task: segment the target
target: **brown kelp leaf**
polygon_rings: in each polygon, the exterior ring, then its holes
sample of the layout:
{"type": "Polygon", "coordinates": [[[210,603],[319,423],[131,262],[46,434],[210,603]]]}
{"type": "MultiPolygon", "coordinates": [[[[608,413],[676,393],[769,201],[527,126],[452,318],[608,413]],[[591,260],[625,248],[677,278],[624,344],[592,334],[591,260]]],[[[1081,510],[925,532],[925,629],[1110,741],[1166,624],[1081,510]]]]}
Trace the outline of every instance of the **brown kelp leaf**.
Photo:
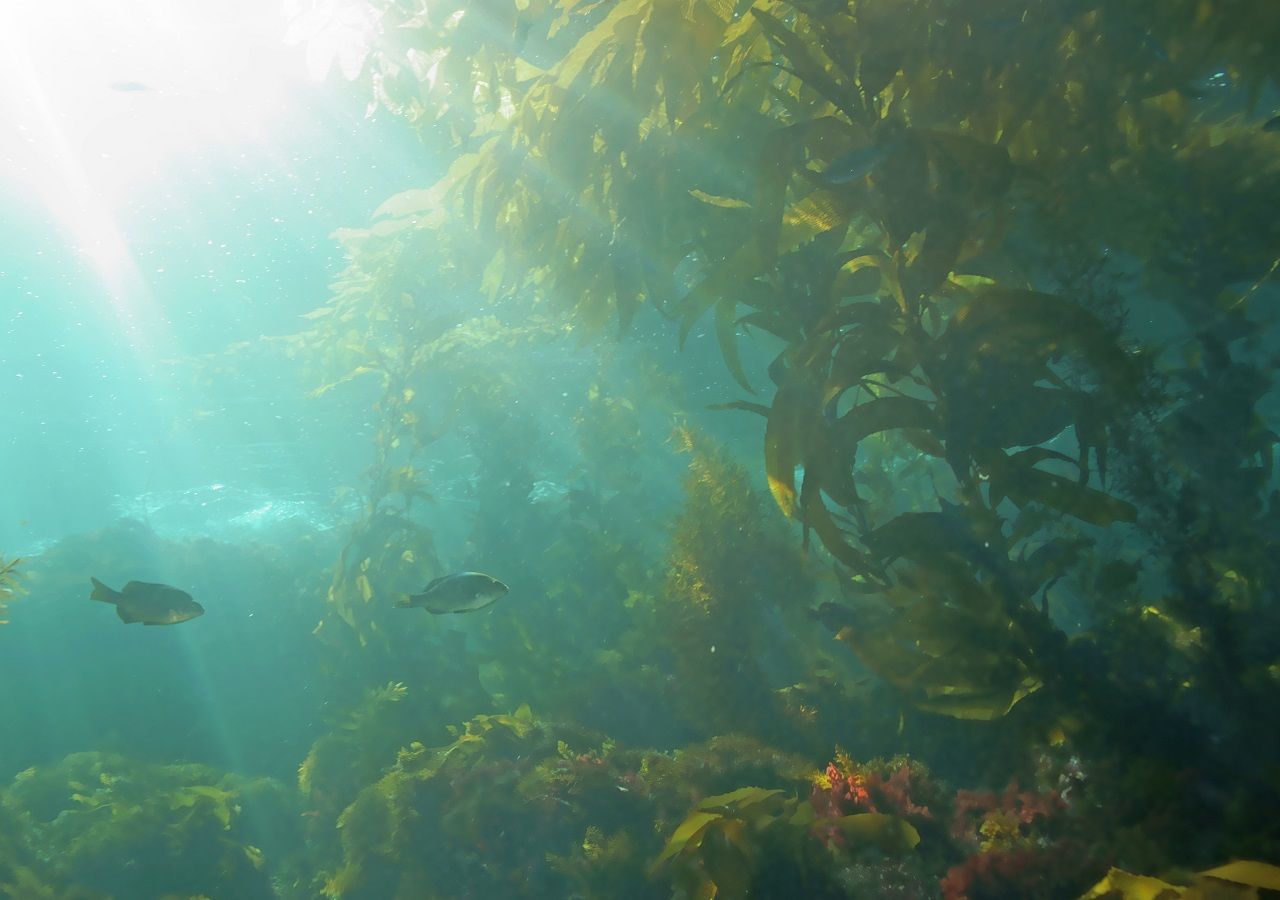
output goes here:
{"type": "Polygon", "coordinates": [[[708,405],[708,409],[717,411],[728,410],[739,410],[751,412],[766,418],[770,415],[770,407],[749,401],[731,401],[729,402],[708,405]]]}
{"type": "Polygon", "coordinates": [[[1068,478],[1035,468],[1033,464],[1039,457],[1037,447],[1009,456],[1000,453],[982,461],[991,481],[992,496],[1006,497],[1020,507],[1034,501],[1056,509],[1099,527],[1106,527],[1117,522],[1133,522],[1138,512],[1132,504],[1068,478]]]}
{"type": "Polygon", "coordinates": [[[765,465],[770,491],[781,510],[789,517],[795,517],[799,505],[795,482],[795,469],[805,462],[807,452],[813,443],[816,431],[822,427],[820,406],[821,394],[804,372],[788,374],[776,392],[766,426],[765,443],[765,465]]]}
{"type": "Polygon", "coordinates": [[[931,406],[925,401],[907,397],[890,396],[876,398],[855,407],[838,419],[837,434],[846,447],[851,447],[866,437],[889,429],[906,428],[920,429],[927,432],[936,429],[938,422],[931,406]]]}
{"type": "MultiPolygon", "coordinates": [[[[903,335],[889,324],[868,323],[853,329],[844,334],[833,358],[829,380],[828,395],[836,394],[858,383],[867,376],[893,369],[890,359],[904,341],[903,335]]],[[[871,304],[858,304],[865,307],[871,304]]]]}
{"type": "Polygon", "coordinates": [[[822,498],[821,481],[816,469],[808,469],[805,474],[805,479],[801,490],[799,516],[806,528],[813,530],[829,553],[854,572],[864,576],[877,576],[878,574],[865,553],[853,546],[835,520],[822,498]]]}

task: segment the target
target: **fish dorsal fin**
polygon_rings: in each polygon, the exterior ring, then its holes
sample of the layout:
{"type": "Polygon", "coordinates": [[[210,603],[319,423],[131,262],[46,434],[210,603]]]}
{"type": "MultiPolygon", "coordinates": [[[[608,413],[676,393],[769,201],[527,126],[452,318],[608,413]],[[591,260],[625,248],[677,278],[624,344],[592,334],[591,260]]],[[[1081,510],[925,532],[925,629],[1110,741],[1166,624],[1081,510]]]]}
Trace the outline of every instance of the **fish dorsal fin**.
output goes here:
{"type": "Polygon", "coordinates": [[[447,574],[438,577],[429,582],[425,587],[421,593],[427,593],[454,576],[447,574]]]}
{"type": "Polygon", "coordinates": [[[123,586],[120,592],[124,594],[133,593],[142,590],[162,589],[169,590],[174,590],[169,586],[164,584],[135,581],[130,581],[123,586]]]}

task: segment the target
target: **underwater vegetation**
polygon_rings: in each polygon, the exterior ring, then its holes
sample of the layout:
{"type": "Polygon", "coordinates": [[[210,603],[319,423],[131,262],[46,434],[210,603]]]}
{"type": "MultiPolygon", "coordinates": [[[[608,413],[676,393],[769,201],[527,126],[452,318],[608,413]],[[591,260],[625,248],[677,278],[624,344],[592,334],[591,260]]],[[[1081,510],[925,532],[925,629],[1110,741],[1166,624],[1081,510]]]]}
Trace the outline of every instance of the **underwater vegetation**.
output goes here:
{"type": "MultiPolygon", "coordinates": [[[[1275,703],[1279,635],[1271,543],[1278,536],[1270,406],[1276,343],[1260,304],[1273,295],[1280,233],[1267,207],[1280,193],[1271,100],[1279,19],[1264,5],[1208,1],[1155,4],[919,2],[493,3],[477,9],[456,4],[419,19],[407,3],[366,3],[382,31],[342,68],[379,108],[410,121],[429,150],[454,159],[439,183],[390,198],[352,247],[352,271],[446,258],[449,282],[539,316],[555,311],[581,335],[636,325],[653,308],[681,344],[706,327],[721,352],[724,374],[758,399],[726,399],[719,407],[760,417],[760,472],[781,515],[799,527],[798,544],[835,571],[834,581],[800,576],[779,591],[767,566],[788,566],[760,512],[723,503],[764,582],[741,589],[733,544],[684,559],[694,538],[678,529],[665,585],[643,587],[672,625],[661,646],[687,700],[713,732],[752,720],[781,722],[763,667],[785,656],[790,627],[762,643],[752,633],[770,603],[789,614],[808,607],[861,667],[821,667],[846,695],[868,675],[905,725],[920,714],[978,724],[957,734],[999,749],[997,765],[1024,769],[1045,741],[1066,740],[1114,791],[1112,829],[1136,836],[1147,810],[1169,810],[1162,836],[1134,855],[1137,865],[1212,863],[1234,853],[1274,856],[1280,732],[1272,718],[1247,713],[1275,703]]],[[[325,26],[315,13],[299,15],[297,32],[324,47],[325,26]]]]}
{"type": "Polygon", "coordinates": [[[278,863],[301,848],[295,795],[287,787],[267,779],[248,779],[220,773],[201,765],[150,765],[110,754],[82,753],[69,756],[59,764],[34,768],[18,774],[0,797],[5,830],[18,859],[38,860],[30,867],[14,866],[10,882],[0,887],[12,897],[134,897],[145,900],[176,896],[230,896],[265,899],[277,896],[267,872],[267,856],[278,863]]]}
{"type": "Polygon", "coordinates": [[[0,557],[0,624],[8,624],[7,613],[7,602],[13,599],[20,593],[21,589],[19,582],[20,572],[18,565],[22,560],[18,559],[12,559],[7,561],[0,557]]]}
{"type": "Polygon", "coordinates": [[[3,641],[28,628],[42,640],[5,643],[0,711],[16,721],[25,704],[75,711],[0,745],[0,890],[20,897],[631,898],[1250,898],[1280,888],[1280,605],[1276,280],[1280,267],[1280,8],[1241,0],[745,0],[351,0],[344,15],[321,0],[296,4],[293,34],[382,114],[403,117],[444,172],[438,182],[387,198],[368,225],[338,232],[347,266],[298,334],[265,342],[313,384],[309,404],[360,423],[369,467],[343,491],[348,526],[253,544],[162,540],[139,522],[69,538],[21,563],[0,561],[0,603],[29,592],[3,641]],[[111,583],[147,576],[190,586],[208,612],[182,629],[98,629],[66,612],[92,570],[111,583]],[[90,654],[112,678],[80,676],[90,654]]]}

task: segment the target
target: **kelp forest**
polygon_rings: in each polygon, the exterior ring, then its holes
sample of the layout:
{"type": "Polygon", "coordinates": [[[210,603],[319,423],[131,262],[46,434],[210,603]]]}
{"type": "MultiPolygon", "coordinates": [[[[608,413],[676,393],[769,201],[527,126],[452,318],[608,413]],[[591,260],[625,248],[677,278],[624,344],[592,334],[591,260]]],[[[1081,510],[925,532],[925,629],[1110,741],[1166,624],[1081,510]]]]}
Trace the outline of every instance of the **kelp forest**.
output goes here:
{"type": "MultiPolygon", "coordinates": [[[[312,0],[290,5],[289,38],[335,89],[410,129],[435,180],[382,199],[373,217],[336,232],[346,266],[295,329],[176,363],[193,387],[247,383],[263,364],[293,372],[296,407],[339,424],[362,466],[339,492],[340,526],[241,542],[165,537],[135,519],[61,540],[39,554],[0,561],[0,631],[12,641],[85,600],[89,575],[124,583],[138,555],[163,556],[210,612],[173,633],[204,632],[230,672],[183,674],[177,649],[146,650],[154,629],[109,651],[85,682],[57,682],[94,700],[89,733],[27,724],[0,754],[0,896],[86,900],[530,898],[946,898],[1260,898],[1280,893],[1280,406],[1273,391],[1280,352],[1280,4],[1251,0],[312,0]],[[401,599],[458,570],[492,573],[511,590],[490,608],[451,617],[405,608],[401,599]],[[235,631],[212,620],[219,593],[260,598],[235,631]],[[216,753],[220,728],[251,735],[235,754],[216,753]],[[221,725],[201,709],[203,690],[225,697],[221,725]]],[[[6,662],[4,694],[22,693],[21,674],[51,671],[33,645],[6,662]]],[[[4,721],[18,721],[19,697],[0,699],[4,721]]]]}

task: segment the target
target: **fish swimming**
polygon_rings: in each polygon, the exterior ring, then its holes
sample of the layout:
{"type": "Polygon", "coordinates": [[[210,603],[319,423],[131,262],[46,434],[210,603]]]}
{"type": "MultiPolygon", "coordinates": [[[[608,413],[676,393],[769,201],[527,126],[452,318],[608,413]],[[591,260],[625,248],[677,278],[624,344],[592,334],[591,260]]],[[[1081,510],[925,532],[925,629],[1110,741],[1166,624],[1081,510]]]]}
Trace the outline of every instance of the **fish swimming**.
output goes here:
{"type": "Polygon", "coordinates": [[[439,577],[428,583],[422,592],[396,601],[394,605],[401,608],[420,607],[433,614],[461,613],[478,610],[489,606],[508,593],[508,586],[492,576],[476,572],[460,572],[439,577]]]}
{"type": "Polygon", "coordinates": [[[134,581],[125,584],[121,591],[115,591],[95,578],[91,578],[93,588],[90,599],[115,605],[119,618],[126,624],[140,622],[145,625],[168,625],[190,620],[203,614],[205,609],[187,593],[167,585],[134,581]]]}

